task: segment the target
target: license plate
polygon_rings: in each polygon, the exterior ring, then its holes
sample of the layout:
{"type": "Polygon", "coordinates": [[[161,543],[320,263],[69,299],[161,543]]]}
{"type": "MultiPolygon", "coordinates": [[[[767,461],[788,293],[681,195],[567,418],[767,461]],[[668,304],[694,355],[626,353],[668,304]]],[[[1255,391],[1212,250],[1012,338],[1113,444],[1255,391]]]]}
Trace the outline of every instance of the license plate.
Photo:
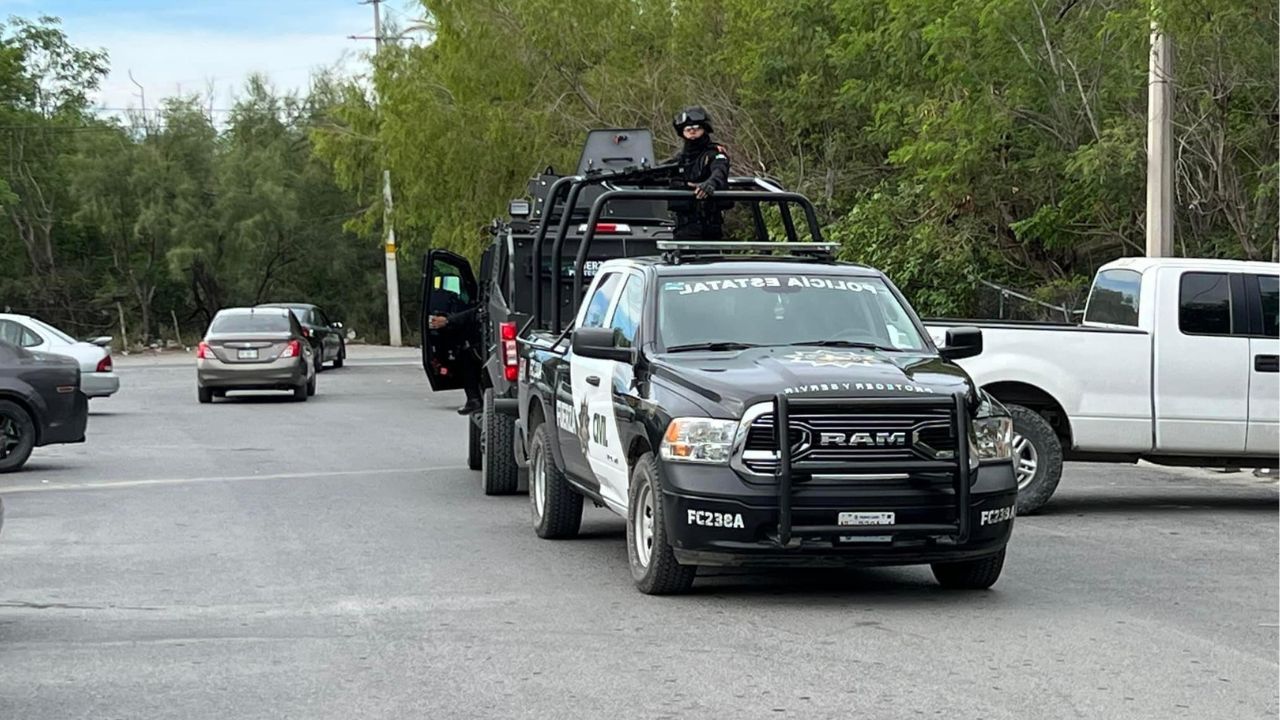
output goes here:
{"type": "Polygon", "coordinates": [[[838,518],[838,525],[861,526],[890,525],[895,524],[895,512],[840,512],[838,518]]]}
{"type": "Polygon", "coordinates": [[[241,360],[257,360],[259,356],[257,349],[240,349],[237,353],[237,358],[241,360]]]}
{"type": "MultiPolygon", "coordinates": [[[[872,526],[891,525],[895,524],[895,512],[841,512],[838,516],[838,524],[844,526],[872,526]]],[[[854,536],[840,536],[839,541],[853,543],[880,543],[892,541],[892,535],[876,535],[872,536],[856,535],[854,536]]]]}

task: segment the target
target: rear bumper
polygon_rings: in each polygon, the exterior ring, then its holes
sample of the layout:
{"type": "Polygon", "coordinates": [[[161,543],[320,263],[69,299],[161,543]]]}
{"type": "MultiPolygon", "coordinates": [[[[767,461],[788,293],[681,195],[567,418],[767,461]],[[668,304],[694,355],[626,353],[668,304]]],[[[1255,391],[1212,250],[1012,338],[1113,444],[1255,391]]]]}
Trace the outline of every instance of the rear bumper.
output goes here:
{"type": "Polygon", "coordinates": [[[82,392],[76,392],[69,400],[69,408],[64,412],[57,413],[59,417],[52,419],[41,429],[38,446],[57,444],[67,444],[84,442],[88,419],[88,397],[82,392]]]}
{"type": "Polygon", "coordinates": [[[118,376],[113,372],[92,372],[81,374],[81,390],[89,397],[103,397],[112,395],[119,390],[120,384],[118,376]]]}
{"type": "Polygon", "coordinates": [[[197,359],[197,384],[201,387],[221,389],[290,389],[306,383],[308,379],[308,366],[304,357],[277,360],[264,363],[227,363],[214,359],[197,359]]]}
{"type": "Polygon", "coordinates": [[[882,534],[873,526],[848,526],[848,536],[829,528],[838,527],[840,513],[894,513],[894,523],[902,527],[955,524],[956,503],[953,493],[904,485],[896,489],[882,482],[864,489],[852,484],[795,487],[791,511],[795,531],[786,546],[778,542],[779,512],[777,497],[753,490],[706,493],[716,485],[720,491],[743,483],[730,469],[664,464],[664,516],[667,534],[679,563],[712,566],[849,566],[904,565],[960,561],[998,553],[1010,539],[1018,494],[1011,464],[982,465],[971,487],[967,538],[943,531],[885,529],[882,534]]]}

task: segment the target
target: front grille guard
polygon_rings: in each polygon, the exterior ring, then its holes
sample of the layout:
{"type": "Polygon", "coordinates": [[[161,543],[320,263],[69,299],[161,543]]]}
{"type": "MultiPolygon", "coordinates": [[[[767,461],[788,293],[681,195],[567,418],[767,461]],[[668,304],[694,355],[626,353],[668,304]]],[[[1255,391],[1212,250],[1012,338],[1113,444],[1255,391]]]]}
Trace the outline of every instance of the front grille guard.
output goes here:
{"type": "Polygon", "coordinates": [[[795,536],[874,536],[885,535],[950,536],[956,544],[966,543],[970,532],[970,489],[972,478],[969,448],[969,421],[964,394],[958,393],[951,397],[871,398],[792,398],[780,392],[774,399],[774,423],[779,461],[776,473],[779,514],[776,542],[786,548],[795,536]],[[789,439],[789,414],[792,409],[815,407],[847,409],[853,411],[870,406],[883,406],[888,404],[948,410],[957,447],[954,458],[943,460],[863,462],[793,460],[789,439]],[[947,472],[952,474],[955,502],[956,522],[858,526],[830,525],[792,525],[792,474],[854,472],[877,473],[947,472]]]}

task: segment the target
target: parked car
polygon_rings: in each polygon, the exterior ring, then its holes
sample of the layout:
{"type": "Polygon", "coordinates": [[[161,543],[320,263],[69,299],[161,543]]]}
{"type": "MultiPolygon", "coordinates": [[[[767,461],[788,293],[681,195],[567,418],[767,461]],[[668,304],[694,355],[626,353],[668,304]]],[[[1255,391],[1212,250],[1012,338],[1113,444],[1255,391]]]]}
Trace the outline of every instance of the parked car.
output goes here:
{"type": "Polygon", "coordinates": [[[1097,274],[1088,299],[1082,325],[974,320],[926,321],[936,341],[955,325],[982,327],[984,352],[960,363],[976,382],[1010,409],[1014,422],[1014,455],[1019,484],[1018,513],[1032,512],[1049,500],[1058,484],[1064,459],[1131,463],[1141,459],[1158,464],[1215,467],[1276,467],[1280,443],[1280,343],[1277,318],[1280,311],[1280,264],[1223,260],[1126,258],[1104,265],[1097,274]]]}
{"type": "Polygon", "coordinates": [[[58,329],[34,317],[14,314],[0,314],[0,339],[34,352],[46,352],[74,358],[78,363],[81,370],[81,389],[87,397],[105,397],[116,393],[120,386],[119,377],[115,374],[109,344],[112,338],[108,336],[97,337],[87,341],[79,341],[58,329]]]}
{"type": "Polygon", "coordinates": [[[17,471],[26,463],[34,448],[54,444],[84,442],[88,416],[88,401],[81,389],[81,374],[78,363],[73,359],[62,355],[31,351],[0,339],[0,473],[17,471]]]}
{"type": "Polygon", "coordinates": [[[224,397],[229,390],[287,390],[292,392],[295,400],[303,401],[316,393],[316,368],[313,349],[296,317],[286,308],[261,307],[223,309],[216,314],[197,350],[197,377],[198,399],[200,403],[211,403],[214,397],[224,397]]]}
{"type": "Polygon", "coordinates": [[[343,367],[346,354],[344,325],[340,322],[332,322],[325,312],[316,305],[304,303],[268,303],[257,306],[287,308],[293,313],[301,325],[303,334],[310,342],[315,352],[314,360],[317,372],[321,370],[324,363],[331,362],[334,369],[343,367]]]}

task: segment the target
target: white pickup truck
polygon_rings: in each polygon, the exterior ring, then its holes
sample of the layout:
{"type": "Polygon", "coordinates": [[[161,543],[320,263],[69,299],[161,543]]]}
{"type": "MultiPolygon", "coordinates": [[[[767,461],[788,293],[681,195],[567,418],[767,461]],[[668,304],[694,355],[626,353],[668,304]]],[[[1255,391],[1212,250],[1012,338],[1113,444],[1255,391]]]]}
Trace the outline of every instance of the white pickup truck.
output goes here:
{"type": "Polygon", "coordinates": [[[1280,303],[1280,264],[1221,260],[1127,258],[1104,265],[1094,279],[1081,325],[1003,321],[925,321],[936,342],[941,343],[948,327],[977,324],[983,331],[984,352],[959,362],[978,384],[1009,407],[1014,419],[1014,452],[1019,484],[1018,513],[1032,513],[1049,500],[1058,485],[1063,460],[1134,462],[1141,459],[1157,464],[1226,467],[1276,467],[1280,448],[1280,342],[1276,320],[1280,303]]]}

